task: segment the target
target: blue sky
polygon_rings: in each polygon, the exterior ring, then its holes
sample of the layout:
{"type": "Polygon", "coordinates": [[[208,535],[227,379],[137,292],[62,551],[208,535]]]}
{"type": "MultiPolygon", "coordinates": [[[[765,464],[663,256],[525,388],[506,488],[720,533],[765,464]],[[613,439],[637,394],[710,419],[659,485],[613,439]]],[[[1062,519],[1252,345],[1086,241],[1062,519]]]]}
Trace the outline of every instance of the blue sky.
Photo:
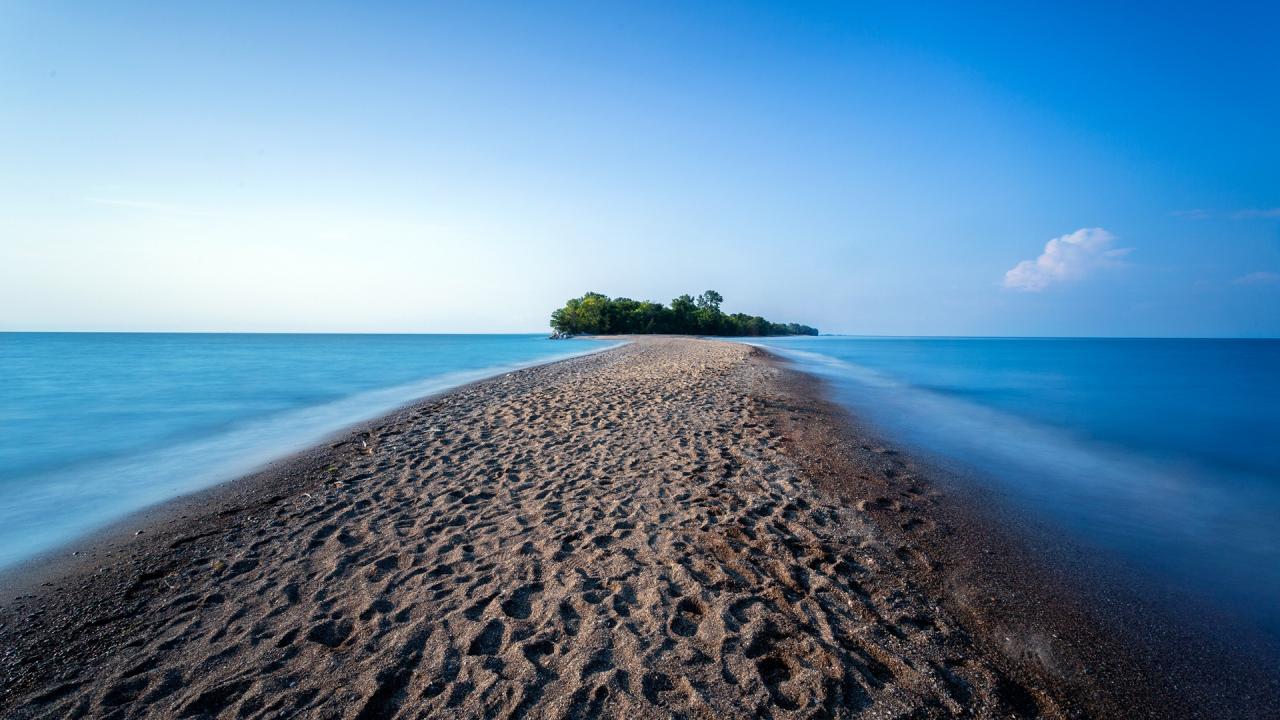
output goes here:
{"type": "Polygon", "coordinates": [[[817,325],[825,331],[874,334],[1278,336],[1280,329],[1280,76],[1273,34],[1280,17],[1275,4],[1170,4],[1153,14],[1093,3],[921,4],[673,3],[231,4],[0,3],[0,328],[18,330],[541,331],[552,307],[586,290],[658,300],[715,287],[728,308],[817,325]]]}

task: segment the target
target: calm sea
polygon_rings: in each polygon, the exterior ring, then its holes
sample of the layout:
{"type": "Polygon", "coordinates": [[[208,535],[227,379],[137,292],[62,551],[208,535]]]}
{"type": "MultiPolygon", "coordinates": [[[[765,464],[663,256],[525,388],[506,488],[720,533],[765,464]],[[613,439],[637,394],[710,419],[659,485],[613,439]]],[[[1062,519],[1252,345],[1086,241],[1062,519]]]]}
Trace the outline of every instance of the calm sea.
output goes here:
{"type": "Polygon", "coordinates": [[[416,398],[516,368],[607,347],[610,343],[583,340],[551,341],[540,335],[340,335],[0,333],[0,566],[11,565],[143,507],[241,475],[272,460],[315,443],[349,425],[381,415],[416,398]]]}
{"type": "Polygon", "coordinates": [[[882,432],[929,459],[945,463],[998,499],[1069,538],[1074,545],[1109,556],[1178,594],[1190,593],[1280,638],[1280,340],[901,338],[769,338],[761,342],[830,381],[837,398],[882,432]]]}

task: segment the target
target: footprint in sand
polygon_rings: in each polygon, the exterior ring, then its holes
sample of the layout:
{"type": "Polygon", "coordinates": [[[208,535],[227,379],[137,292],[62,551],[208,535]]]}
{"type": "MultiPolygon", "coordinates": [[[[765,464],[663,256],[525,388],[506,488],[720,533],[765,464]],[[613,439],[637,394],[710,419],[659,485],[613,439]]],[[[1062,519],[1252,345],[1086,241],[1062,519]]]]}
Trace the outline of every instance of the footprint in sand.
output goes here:
{"type": "Polygon", "coordinates": [[[697,602],[687,598],[683,598],[677,603],[676,610],[669,624],[671,630],[674,634],[684,637],[689,637],[695,635],[699,627],[703,614],[703,610],[697,602]]]}
{"type": "Polygon", "coordinates": [[[490,620],[471,643],[468,650],[468,655],[493,655],[501,646],[505,632],[505,628],[502,622],[497,620],[490,620]]]}
{"type": "Polygon", "coordinates": [[[506,600],[502,604],[502,610],[508,616],[515,619],[526,619],[532,614],[532,599],[544,590],[542,583],[531,583],[519,588],[506,600]]]}

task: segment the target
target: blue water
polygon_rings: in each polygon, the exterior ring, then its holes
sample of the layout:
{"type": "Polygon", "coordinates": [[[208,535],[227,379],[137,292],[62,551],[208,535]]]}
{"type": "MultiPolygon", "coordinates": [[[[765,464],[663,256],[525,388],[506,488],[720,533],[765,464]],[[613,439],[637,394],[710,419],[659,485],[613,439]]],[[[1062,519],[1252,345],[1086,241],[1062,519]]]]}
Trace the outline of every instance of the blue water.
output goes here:
{"type": "Polygon", "coordinates": [[[761,342],[830,381],[837,398],[878,429],[929,459],[946,462],[997,500],[1036,519],[1092,554],[1119,561],[1175,596],[1193,595],[1275,637],[1280,637],[1280,340],[841,338],[772,338],[761,342]]]}
{"type": "Polygon", "coordinates": [[[0,567],[24,560],[143,507],[241,475],[272,460],[315,443],[351,424],[381,415],[416,398],[519,367],[608,347],[609,343],[585,340],[551,341],[540,335],[315,335],[0,333],[0,567]]]}

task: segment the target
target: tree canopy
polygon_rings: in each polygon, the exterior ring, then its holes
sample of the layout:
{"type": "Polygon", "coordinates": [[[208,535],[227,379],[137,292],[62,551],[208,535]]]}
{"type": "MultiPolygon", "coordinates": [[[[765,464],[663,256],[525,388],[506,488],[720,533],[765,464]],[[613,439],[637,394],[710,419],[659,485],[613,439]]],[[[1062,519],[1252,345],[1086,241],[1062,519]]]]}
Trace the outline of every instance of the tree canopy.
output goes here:
{"type": "Polygon", "coordinates": [[[612,298],[592,291],[571,300],[551,314],[551,327],[559,334],[652,334],[659,333],[734,336],[818,335],[816,328],[795,323],[775,323],[758,316],[752,316],[741,313],[727,314],[722,311],[723,295],[713,290],[708,290],[696,298],[686,294],[673,299],[669,307],[659,303],[621,298],[612,298]]]}

